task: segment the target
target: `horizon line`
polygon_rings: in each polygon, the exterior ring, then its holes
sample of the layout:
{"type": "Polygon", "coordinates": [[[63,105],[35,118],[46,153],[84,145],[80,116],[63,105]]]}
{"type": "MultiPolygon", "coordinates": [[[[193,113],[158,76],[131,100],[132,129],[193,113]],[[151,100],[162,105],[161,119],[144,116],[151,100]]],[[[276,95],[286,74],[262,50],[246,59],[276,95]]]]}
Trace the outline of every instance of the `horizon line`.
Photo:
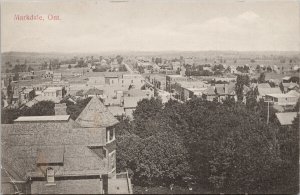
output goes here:
{"type": "Polygon", "coordinates": [[[76,51],[72,52],[72,51],[67,52],[59,51],[47,51],[43,52],[37,51],[1,51],[1,54],[8,53],[30,53],[45,54],[56,53],[65,54],[84,53],[108,53],[119,52],[123,53],[130,52],[141,52],[139,53],[146,52],[152,52],[157,53],[162,52],[299,52],[300,54],[300,50],[108,50],[104,51],[88,51],[80,52],[76,51]]]}

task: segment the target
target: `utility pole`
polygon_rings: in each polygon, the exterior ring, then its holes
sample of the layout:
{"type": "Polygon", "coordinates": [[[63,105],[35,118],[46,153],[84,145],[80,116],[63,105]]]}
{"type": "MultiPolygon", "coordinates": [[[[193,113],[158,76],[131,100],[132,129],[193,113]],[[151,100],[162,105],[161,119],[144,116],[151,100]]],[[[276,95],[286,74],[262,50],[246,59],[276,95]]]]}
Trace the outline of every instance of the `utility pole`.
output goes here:
{"type": "Polygon", "coordinates": [[[269,111],[269,104],[270,102],[268,100],[268,104],[267,117],[267,124],[269,124],[269,114],[270,116],[269,111]]]}

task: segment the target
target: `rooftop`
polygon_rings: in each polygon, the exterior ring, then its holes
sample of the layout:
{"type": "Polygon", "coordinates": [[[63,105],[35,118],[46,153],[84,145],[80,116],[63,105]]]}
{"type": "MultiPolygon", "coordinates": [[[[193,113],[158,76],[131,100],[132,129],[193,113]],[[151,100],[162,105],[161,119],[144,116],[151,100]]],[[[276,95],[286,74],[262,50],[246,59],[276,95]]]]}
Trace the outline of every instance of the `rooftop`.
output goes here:
{"type": "Polygon", "coordinates": [[[147,97],[139,96],[135,96],[137,97],[124,97],[124,108],[136,108],[139,101],[140,101],[145,98],[147,97]]]}
{"type": "Polygon", "coordinates": [[[281,88],[276,87],[278,88],[258,88],[258,91],[261,96],[264,96],[268,94],[282,94],[281,90],[279,89],[281,88]]]}
{"type": "Polygon", "coordinates": [[[64,146],[44,146],[39,148],[38,147],[37,154],[37,164],[41,164],[58,163],[63,163],[64,151],[64,146]]]}
{"type": "Polygon", "coordinates": [[[288,94],[266,94],[269,96],[279,98],[296,98],[296,96],[288,94]]]}
{"type": "Polygon", "coordinates": [[[23,116],[19,117],[13,121],[17,122],[28,122],[45,121],[68,121],[70,116],[71,115],[54,115],[52,116],[23,116]]]}
{"type": "Polygon", "coordinates": [[[94,127],[107,127],[112,126],[118,123],[118,121],[113,115],[104,105],[95,95],[80,114],[76,120],[76,121],[81,127],[85,127],[89,128],[94,127]]]}
{"type": "Polygon", "coordinates": [[[276,117],[277,117],[281,125],[291,125],[293,121],[297,116],[297,112],[286,112],[284,113],[276,113],[276,117]]]}
{"type": "Polygon", "coordinates": [[[49,87],[45,89],[44,92],[56,92],[54,91],[62,90],[62,87],[49,87]]]}

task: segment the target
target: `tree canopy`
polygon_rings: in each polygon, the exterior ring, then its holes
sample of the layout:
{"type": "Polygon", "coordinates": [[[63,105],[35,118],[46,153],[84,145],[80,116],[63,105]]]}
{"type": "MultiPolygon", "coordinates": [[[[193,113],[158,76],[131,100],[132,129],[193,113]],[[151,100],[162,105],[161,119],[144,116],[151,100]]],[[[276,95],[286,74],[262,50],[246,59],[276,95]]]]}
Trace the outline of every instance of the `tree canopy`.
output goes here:
{"type": "MultiPolygon", "coordinates": [[[[266,108],[262,106],[260,102],[248,106],[242,103],[228,100],[223,103],[205,101],[199,98],[194,98],[184,103],[171,100],[163,106],[159,100],[154,98],[149,100],[142,100],[138,105],[135,112],[133,121],[121,121],[122,126],[117,127],[117,131],[124,132],[117,135],[118,155],[118,169],[123,170],[127,168],[134,172],[133,180],[135,184],[142,185],[168,184],[182,181],[183,177],[190,176],[196,178],[198,184],[208,186],[213,192],[236,193],[271,193],[275,192],[286,193],[294,192],[292,186],[298,181],[294,175],[282,174],[286,172],[290,173],[295,170],[297,162],[289,160],[288,154],[283,157],[282,144],[293,137],[279,136],[280,126],[276,124],[275,115],[270,124],[266,124],[266,108]],[[284,185],[286,190],[276,186],[284,185]],[[294,178],[293,184],[289,184],[287,181],[291,182],[294,178]]],[[[299,147],[295,141],[289,141],[288,153],[293,151],[291,147],[299,147]]],[[[251,95],[255,98],[255,90],[251,95]]],[[[292,152],[295,160],[296,153],[292,152]]]]}

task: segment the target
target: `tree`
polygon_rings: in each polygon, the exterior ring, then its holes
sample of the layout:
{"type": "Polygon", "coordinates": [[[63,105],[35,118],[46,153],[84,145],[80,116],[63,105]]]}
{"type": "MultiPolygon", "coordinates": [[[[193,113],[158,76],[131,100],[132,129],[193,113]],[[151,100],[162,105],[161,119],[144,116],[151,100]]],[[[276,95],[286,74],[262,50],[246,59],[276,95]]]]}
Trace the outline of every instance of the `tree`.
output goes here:
{"type": "Polygon", "coordinates": [[[34,70],[30,65],[28,68],[28,72],[34,71],[34,70]]]}
{"type": "Polygon", "coordinates": [[[67,114],[69,114],[72,119],[75,120],[76,120],[76,119],[83,110],[88,103],[91,99],[91,97],[88,97],[88,98],[80,100],[77,100],[77,102],[75,105],[74,103],[67,100],[63,101],[62,102],[62,103],[66,103],[67,107],[67,111],[66,109],[67,114]]]}
{"type": "Polygon", "coordinates": [[[162,59],[160,58],[155,58],[155,63],[157,64],[161,63],[160,64],[162,63],[162,59]]]}
{"type": "Polygon", "coordinates": [[[119,55],[117,55],[116,58],[119,65],[122,64],[123,60],[123,57],[119,55]]]}
{"type": "Polygon", "coordinates": [[[6,98],[3,91],[1,89],[1,110],[3,108],[5,103],[4,102],[4,101],[6,98]]]}
{"type": "Polygon", "coordinates": [[[261,71],[261,69],[260,65],[257,65],[256,67],[256,71],[259,72],[261,71]]]}
{"type": "Polygon", "coordinates": [[[133,116],[136,122],[135,123],[135,134],[142,138],[148,137],[154,134],[155,129],[147,129],[148,121],[150,121],[161,111],[163,106],[161,100],[157,98],[153,98],[153,96],[150,100],[148,99],[144,99],[139,102],[138,101],[138,105],[136,109],[133,113],[133,116]]]}
{"type": "Polygon", "coordinates": [[[188,157],[188,153],[179,137],[174,134],[162,131],[155,135],[142,140],[143,142],[143,147],[140,153],[138,161],[139,163],[136,170],[134,171],[137,175],[136,179],[138,179],[141,181],[146,181],[146,183],[151,185],[156,184],[156,185],[165,183],[164,184],[168,185],[175,182],[177,178],[181,178],[188,175],[189,171],[188,157]]]}
{"type": "Polygon", "coordinates": [[[29,100],[32,100],[36,95],[35,89],[33,89],[29,94],[29,100]]]}
{"type": "Polygon", "coordinates": [[[1,123],[4,124],[12,124],[14,120],[18,118],[21,114],[20,115],[20,110],[16,108],[3,108],[5,109],[1,109],[1,123]]]}
{"type": "MultiPolygon", "coordinates": [[[[233,101],[229,99],[222,103],[205,101],[200,98],[194,98],[184,103],[180,103],[174,100],[170,100],[163,107],[154,99],[141,101],[138,105],[132,122],[125,121],[116,129],[117,135],[117,142],[120,155],[117,156],[118,166],[124,170],[128,168],[134,172],[133,183],[137,185],[161,185],[176,182],[182,184],[182,177],[189,175],[194,176],[198,185],[207,187],[213,192],[218,193],[222,192],[227,193],[281,193],[284,185],[289,186],[296,185],[299,181],[294,173],[298,173],[297,168],[299,162],[297,137],[295,134],[298,130],[288,135],[278,135],[280,128],[275,122],[275,112],[270,108],[270,123],[266,125],[266,106],[259,102],[252,106],[233,101]]],[[[249,79],[241,77],[238,81],[248,86],[249,79]]],[[[255,90],[246,94],[255,99],[255,90]]],[[[292,127],[298,129],[299,121],[292,127]]]]}
{"type": "Polygon", "coordinates": [[[282,93],[284,93],[284,87],[282,82],[280,82],[279,87],[282,93]]]}
{"type": "Polygon", "coordinates": [[[16,72],[13,78],[14,81],[19,81],[19,77],[20,77],[18,72],[16,72]]]}
{"type": "Polygon", "coordinates": [[[265,73],[261,73],[258,79],[258,82],[261,83],[265,83],[266,82],[265,79],[265,73]]]}
{"type": "Polygon", "coordinates": [[[277,85],[273,82],[271,81],[268,81],[268,82],[272,89],[273,88],[277,85]]]}
{"type": "Polygon", "coordinates": [[[116,126],[117,131],[123,132],[117,134],[117,145],[119,149],[119,154],[117,157],[117,166],[120,172],[127,169],[132,170],[134,174],[133,181],[135,184],[142,185],[168,185],[189,174],[188,155],[187,151],[185,148],[181,139],[177,135],[168,132],[172,130],[163,123],[156,123],[156,129],[157,127],[159,132],[143,139],[134,134],[130,133],[130,124],[126,121],[121,121],[122,124],[116,126]]]}
{"type": "Polygon", "coordinates": [[[142,66],[138,66],[138,70],[140,74],[146,73],[145,72],[145,71],[143,67],[142,66]]]}
{"type": "Polygon", "coordinates": [[[13,95],[13,89],[11,85],[11,78],[9,78],[9,83],[7,87],[7,95],[8,99],[7,97],[8,104],[11,104],[12,103],[13,95]]]}
{"type": "Polygon", "coordinates": [[[249,76],[247,75],[238,75],[237,77],[237,81],[235,86],[235,90],[237,95],[237,99],[240,101],[242,101],[244,96],[244,86],[249,86],[250,82],[249,76]]]}
{"type": "Polygon", "coordinates": [[[54,109],[55,103],[51,101],[41,101],[35,104],[30,108],[24,108],[21,113],[22,116],[44,116],[55,115],[55,111],[54,109]]]}

